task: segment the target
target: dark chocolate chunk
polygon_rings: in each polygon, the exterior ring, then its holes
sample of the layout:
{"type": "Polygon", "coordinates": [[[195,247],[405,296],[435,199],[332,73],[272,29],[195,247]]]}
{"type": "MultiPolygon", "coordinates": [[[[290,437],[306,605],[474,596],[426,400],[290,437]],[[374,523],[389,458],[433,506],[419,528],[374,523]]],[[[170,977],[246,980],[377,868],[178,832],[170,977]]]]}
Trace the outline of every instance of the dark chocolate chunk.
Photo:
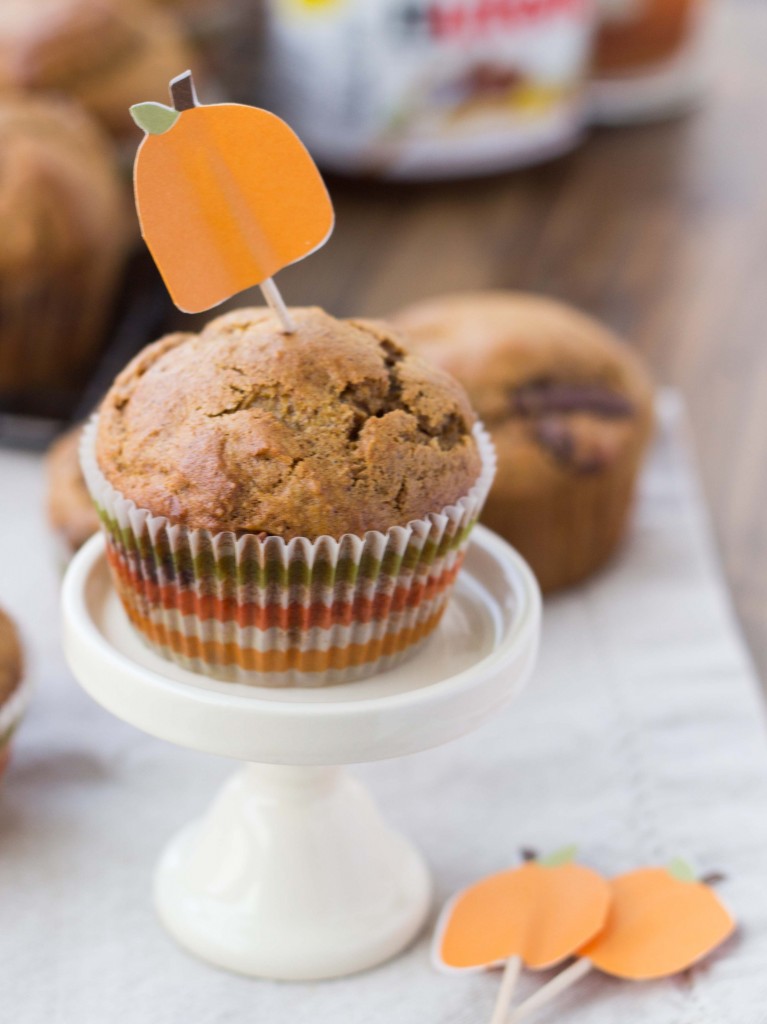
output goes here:
{"type": "Polygon", "coordinates": [[[535,426],[534,433],[537,440],[557,461],[567,464],[571,464],[575,450],[573,432],[562,417],[548,416],[542,418],[535,426]]]}
{"type": "Polygon", "coordinates": [[[512,413],[521,416],[540,416],[553,413],[565,414],[583,412],[606,418],[627,418],[635,412],[632,403],[623,395],[601,384],[587,384],[541,379],[523,385],[514,389],[511,395],[512,413]]]}
{"type": "Polygon", "coordinates": [[[535,439],[560,464],[575,472],[585,475],[602,471],[608,464],[608,459],[596,452],[583,453],[578,451],[571,425],[564,416],[555,414],[536,419],[533,430],[535,439]]]}

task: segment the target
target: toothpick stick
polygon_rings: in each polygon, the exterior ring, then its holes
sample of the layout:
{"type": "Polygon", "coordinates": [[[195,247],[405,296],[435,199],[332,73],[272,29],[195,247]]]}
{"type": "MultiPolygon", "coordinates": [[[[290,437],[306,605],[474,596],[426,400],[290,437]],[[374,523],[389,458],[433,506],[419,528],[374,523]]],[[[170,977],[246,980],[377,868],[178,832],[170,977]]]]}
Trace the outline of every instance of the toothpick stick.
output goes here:
{"type": "Polygon", "coordinates": [[[272,277],[266,279],[259,285],[266,302],[279,319],[282,325],[284,333],[290,334],[296,332],[296,326],[272,277]]]}
{"type": "Polygon", "coordinates": [[[586,976],[592,970],[592,964],[588,959],[584,958],[578,960],[557,975],[547,984],[542,987],[530,997],[514,1009],[507,1020],[507,1024],[517,1024],[539,1009],[553,1001],[556,997],[586,976]]]}
{"type": "Polygon", "coordinates": [[[520,957],[515,955],[510,957],[506,962],[502,977],[499,991],[491,1019],[490,1024],[502,1024],[505,1020],[520,974],[522,963],[520,957]]]}

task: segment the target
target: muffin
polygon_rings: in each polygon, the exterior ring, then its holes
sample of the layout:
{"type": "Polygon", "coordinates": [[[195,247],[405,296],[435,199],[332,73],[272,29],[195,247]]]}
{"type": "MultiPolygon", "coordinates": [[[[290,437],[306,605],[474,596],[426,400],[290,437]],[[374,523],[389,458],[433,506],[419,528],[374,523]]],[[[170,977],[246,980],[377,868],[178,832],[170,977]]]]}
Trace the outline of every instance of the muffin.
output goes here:
{"type": "Polygon", "coordinates": [[[61,539],[66,555],[72,555],[99,529],[99,519],[87,489],[80,464],[79,455],[82,427],[76,427],[61,435],[50,448],[46,459],[47,479],[47,505],[48,519],[55,533],[61,539]]]}
{"type": "Polygon", "coordinates": [[[640,0],[619,5],[612,16],[609,9],[616,6],[613,2],[605,12],[596,39],[593,66],[599,76],[617,76],[645,71],[676,56],[691,38],[696,16],[702,5],[701,0],[640,0]]]}
{"type": "Polygon", "coordinates": [[[483,514],[483,522],[509,540],[529,562],[544,590],[550,591],[580,582],[610,559],[624,532],[638,471],[652,428],[652,390],[647,376],[637,357],[596,321],[558,302],[530,295],[500,292],[452,295],[416,303],[391,318],[414,348],[452,373],[464,386],[491,434],[497,450],[498,474],[483,514]]]}
{"type": "Polygon", "coordinates": [[[402,661],[437,625],[493,474],[493,454],[461,387],[448,375],[407,351],[391,328],[379,322],[337,320],[318,309],[294,309],[297,332],[286,336],[271,311],[245,308],[214,320],[199,334],[173,334],[148,347],[118,377],[83,440],[84,473],[105,527],[112,573],[129,618],[147,641],[164,656],[216,678],[263,685],[317,685],[359,678],[402,661]]]}
{"type": "Polygon", "coordinates": [[[134,137],[134,127],[127,111],[132,103],[147,100],[166,101],[168,80],[194,63],[194,57],[177,22],[170,14],[137,0],[4,0],[0,31],[0,89],[57,94],[78,101],[115,136],[134,137]]]}
{"type": "Polygon", "coordinates": [[[7,614],[0,609],[0,776],[7,765],[10,755],[11,740],[22,714],[26,700],[26,694],[21,682],[23,666],[21,647],[15,626],[7,614]]]}
{"type": "Polygon", "coordinates": [[[12,407],[14,401],[81,385],[101,347],[105,323],[124,262],[129,236],[127,205],[110,145],[85,113],[63,101],[17,97],[0,100],[0,221],[4,227],[0,239],[0,401],[12,407]]]}

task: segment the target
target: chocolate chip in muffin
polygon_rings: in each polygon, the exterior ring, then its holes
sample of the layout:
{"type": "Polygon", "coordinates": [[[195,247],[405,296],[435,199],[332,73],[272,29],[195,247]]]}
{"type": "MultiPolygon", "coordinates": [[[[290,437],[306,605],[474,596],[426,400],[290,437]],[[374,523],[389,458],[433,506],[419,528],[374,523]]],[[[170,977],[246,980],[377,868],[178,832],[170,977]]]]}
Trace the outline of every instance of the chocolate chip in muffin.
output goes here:
{"type": "Polygon", "coordinates": [[[597,473],[605,469],[615,454],[615,446],[588,443],[574,416],[581,414],[604,420],[618,420],[630,418],[635,412],[634,404],[624,395],[599,383],[554,380],[550,378],[542,378],[514,387],[510,394],[511,415],[531,420],[530,435],[563,467],[582,474],[597,473]]]}
{"type": "Polygon", "coordinates": [[[633,404],[626,396],[599,383],[563,381],[544,378],[517,386],[511,391],[511,406],[513,414],[531,416],[559,413],[585,412],[609,418],[631,416],[634,410],[633,404]]]}

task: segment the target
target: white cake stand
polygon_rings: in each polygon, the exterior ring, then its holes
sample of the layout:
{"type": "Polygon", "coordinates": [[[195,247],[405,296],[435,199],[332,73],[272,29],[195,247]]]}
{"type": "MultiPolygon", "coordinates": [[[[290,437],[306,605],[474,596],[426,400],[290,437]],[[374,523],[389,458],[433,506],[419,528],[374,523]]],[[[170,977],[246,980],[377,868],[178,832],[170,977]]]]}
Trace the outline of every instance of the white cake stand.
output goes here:
{"type": "Polygon", "coordinates": [[[509,702],[529,676],[536,656],[542,606],[536,582],[522,559],[496,535],[481,527],[474,531],[463,571],[441,625],[424,647],[406,664],[363,682],[316,689],[267,689],[218,682],[173,666],[146,648],[129,625],[109,578],[102,537],[93,537],[71,562],[63,587],[64,642],[68,663],[85,690],[110,712],[150,734],[179,745],[248,762],[226,784],[204,816],[181,831],[166,848],[156,873],[155,898],[161,920],[180,944],[207,961],[244,974],[286,980],[310,980],[344,975],[379,964],[404,948],[419,931],[429,910],[431,886],[428,870],[414,847],[386,825],[366,790],[337,766],[403,756],[447,742],[472,730],[509,702]]]}

